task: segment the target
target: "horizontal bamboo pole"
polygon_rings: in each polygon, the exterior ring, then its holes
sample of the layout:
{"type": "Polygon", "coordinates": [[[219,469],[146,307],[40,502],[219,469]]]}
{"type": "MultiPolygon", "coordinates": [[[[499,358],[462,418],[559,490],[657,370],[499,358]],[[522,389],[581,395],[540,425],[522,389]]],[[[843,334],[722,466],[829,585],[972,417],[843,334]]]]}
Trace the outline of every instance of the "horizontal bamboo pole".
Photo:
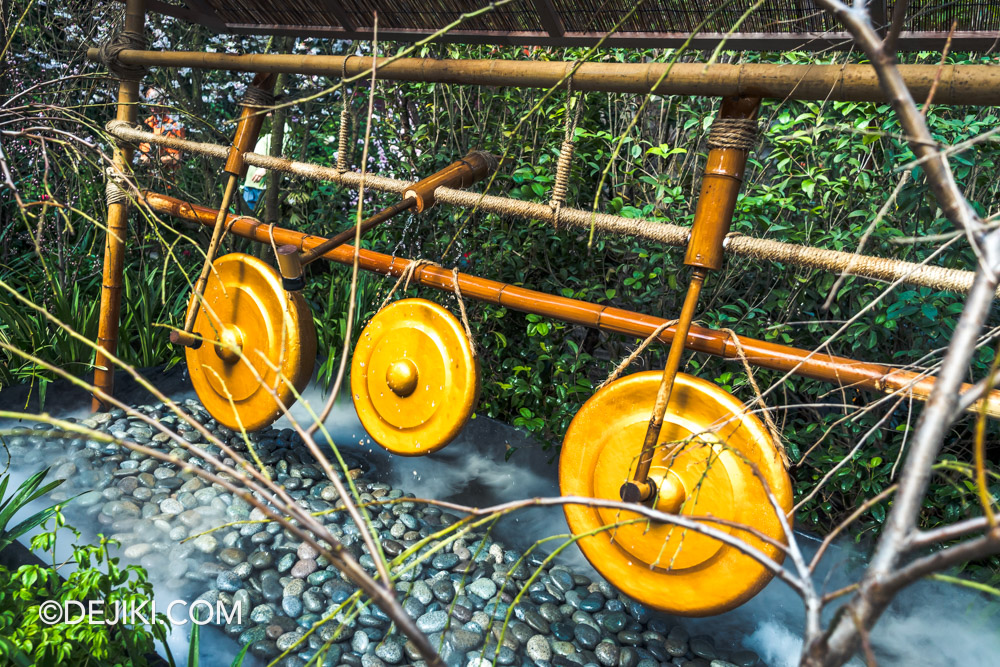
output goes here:
{"type": "MultiPolygon", "coordinates": [[[[724,248],[727,254],[858,276],[888,282],[900,281],[906,284],[965,294],[971,288],[974,272],[786,243],[733,233],[724,241],[724,248]]],[[[592,224],[599,231],[620,235],[630,235],[674,246],[687,246],[690,228],[638,218],[628,218],[564,207],[560,210],[559,223],[589,230],[592,224]]],[[[525,201],[445,187],[436,187],[434,197],[441,202],[470,209],[555,223],[555,211],[549,204],[525,201]]],[[[247,152],[243,159],[250,165],[318,180],[329,181],[355,188],[359,188],[362,178],[359,173],[247,152]]],[[[135,142],[147,142],[223,159],[228,155],[228,147],[153,134],[117,120],[107,124],[108,132],[119,139],[135,142]]],[[[364,177],[365,189],[403,195],[410,186],[409,182],[366,173],[364,177]]]]}
{"type": "MultiPolygon", "coordinates": [[[[874,69],[868,65],[703,64],[699,63],[626,63],[586,62],[573,75],[574,90],[643,94],[651,92],[662,95],[743,96],[783,99],[887,102],[888,98],[881,88],[874,69]],[[657,85],[658,80],[669,68],[669,74],[657,85]]],[[[538,88],[551,88],[568,75],[575,63],[566,61],[460,60],[420,58],[402,58],[391,63],[380,57],[375,77],[385,80],[538,88]]],[[[131,65],[199,68],[251,72],[278,72],[328,76],[339,80],[346,68],[347,77],[368,73],[371,59],[362,57],[277,54],[256,54],[240,55],[198,52],[125,50],[118,56],[123,63],[131,65]]],[[[934,103],[979,106],[1000,105],[1000,67],[985,65],[899,65],[899,69],[915,99],[926,99],[940,71],[940,80],[934,95],[934,103]]],[[[98,61],[97,49],[88,49],[88,59],[98,61]]]]}
{"type": "MultiPolygon", "coordinates": [[[[749,363],[761,367],[834,383],[842,387],[854,387],[923,400],[928,398],[934,385],[934,378],[913,372],[822,353],[818,353],[740,336],[739,341],[749,363]]],[[[571,323],[642,338],[648,337],[667,320],[626,310],[553,295],[475,276],[459,273],[456,280],[463,296],[519,311],[537,314],[571,323]]],[[[327,239],[265,224],[253,219],[229,214],[226,225],[231,233],[263,243],[294,246],[301,251],[309,251],[327,239]]],[[[208,226],[214,224],[216,209],[190,204],[162,194],[144,192],[145,201],[154,211],[208,226]]],[[[740,359],[738,348],[729,334],[693,325],[686,338],[686,347],[692,350],[730,359],[740,359]]],[[[366,270],[399,277],[413,261],[359,248],[359,266],[366,270]]],[[[452,271],[436,266],[422,265],[415,270],[412,282],[449,292],[454,290],[454,279],[452,271]]],[[[346,265],[353,265],[354,246],[342,245],[323,255],[325,259],[346,265]]],[[[986,411],[991,417],[1000,418],[1000,391],[993,390],[987,397],[986,411]]],[[[672,325],[659,335],[660,342],[670,343],[676,330],[672,325]]],[[[963,384],[961,391],[971,390],[971,385],[963,384]]],[[[979,410],[979,402],[969,410],[979,410]]]]}

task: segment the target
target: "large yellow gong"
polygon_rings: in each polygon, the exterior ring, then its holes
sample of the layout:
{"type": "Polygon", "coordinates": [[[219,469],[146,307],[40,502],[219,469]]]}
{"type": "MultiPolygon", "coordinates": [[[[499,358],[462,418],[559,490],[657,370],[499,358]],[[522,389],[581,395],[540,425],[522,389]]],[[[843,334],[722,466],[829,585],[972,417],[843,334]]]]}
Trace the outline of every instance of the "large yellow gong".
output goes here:
{"type": "MultiPolygon", "coordinates": [[[[786,514],[792,507],[791,483],[768,433],[757,417],[744,413],[741,402],[712,383],[686,374],[677,374],[649,477],[656,484],[657,496],[649,505],[666,512],[692,516],[712,516],[752,527],[775,540],[788,541],[761,482],[746,461],[757,467],[786,514]]],[[[721,613],[742,604],[762,589],[771,578],[771,572],[735,548],[707,536],[666,523],[651,523],[632,512],[567,504],[565,512],[571,530],[577,535],[600,531],[579,540],[580,547],[593,566],[624,593],[648,605],[677,615],[703,616],[721,613]],[[601,532],[603,526],[616,526],[601,532]]],[[[662,373],[654,371],[633,374],[609,384],[591,397],[574,418],[566,434],[560,456],[560,485],[562,494],[620,500],[620,487],[634,472],[662,373]]],[[[712,526],[738,538],[780,562],[783,552],[744,530],[709,522],[712,526]]]]}
{"type": "Polygon", "coordinates": [[[433,302],[417,298],[401,300],[385,308],[375,315],[361,334],[352,359],[351,384],[353,400],[362,425],[375,441],[393,453],[408,456],[429,454],[443,447],[455,437],[469,419],[477,403],[479,391],[479,368],[472,346],[461,324],[448,310],[433,302]]]}
{"type": "Polygon", "coordinates": [[[197,348],[187,348],[186,356],[189,373],[196,392],[209,413],[221,424],[232,429],[258,430],[274,422],[283,412],[268,388],[272,390],[286,407],[296,401],[292,388],[301,392],[310,380],[315,362],[317,346],[314,324],[309,309],[301,295],[285,291],[279,274],[270,265],[255,257],[240,253],[231,253],[216,259],[205,289],[203,304],[193,294],[188,309],[199,308],[193,332],[204,340],[197,348]]]}

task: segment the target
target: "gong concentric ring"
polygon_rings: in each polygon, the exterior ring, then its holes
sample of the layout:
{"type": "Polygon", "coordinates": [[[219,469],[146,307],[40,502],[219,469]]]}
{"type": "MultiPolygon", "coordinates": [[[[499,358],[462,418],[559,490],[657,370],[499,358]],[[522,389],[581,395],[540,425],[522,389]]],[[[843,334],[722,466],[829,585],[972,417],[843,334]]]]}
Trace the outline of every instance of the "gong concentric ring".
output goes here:
{"type": "Polygon", "coordinates": [[[361,334],[352,359],[351,388],[356,410],[365,429],[376,442],[393,453],[408,456],[429,454],[443,447],[454,438],[469,419],[477,403],[479,390],[479,369],[471,344],[461,324],[448,310],[433,302],[422,299],[403,299],[385,308],[375,315],[361,334]]]}
{"type": "MultiPolygon", "coordinates": [[[[684,374],[677,374],[649,477],[659,491],[652,506],[665,512],[700,517],[711,516],[753,528],[778,541],[787,540],[762,483],[748,463],[756,467],[787,515],[792,505],[791,483],[768,433],[756,417],[745,413],[741,402],[712,383],[684,374]]],[[[567,504],[564,510],[572,533],[583,536],[578,543],[591,564],[616,587],[639,601],[677,615],[702,616],[721,613],[740,605],[761,590],[772,577],[771,572],[738,549],[713,538],[666,523],[648,523],[633,512],[567,504]]],[[[620,501],[620,487],[634,472],[662,373],[652,371],[630,375],[606,386],[589,399],[574,418],[566,434],[560,456],[560,493],[620,501]]],[[[745,530],[709,521],[711,526],[738,538],[780,563],[784,552],[745,530]]]]}
{"type": "Polygon", "coordinates": [[[280,275],[270,265],[255,257],[240,253],[231,253],[216,259],[205,289],[203,303],[193,294],[188,309],[199,308],[192,332],[203,341],[198,348],[186,348],[186,359],[192,383],[201,401],[209,412],[220,424],[237,431],[242,427],[248,431],[258,430],[272,423],[282,415],[281,408],[268,389],[273,390],[283,405],[290,406],[295,400],[295,390],[301,392],[310,380],[315,362],[317,346],[315,329],[310,311],[301,295],[284,291],[280,275]]]}

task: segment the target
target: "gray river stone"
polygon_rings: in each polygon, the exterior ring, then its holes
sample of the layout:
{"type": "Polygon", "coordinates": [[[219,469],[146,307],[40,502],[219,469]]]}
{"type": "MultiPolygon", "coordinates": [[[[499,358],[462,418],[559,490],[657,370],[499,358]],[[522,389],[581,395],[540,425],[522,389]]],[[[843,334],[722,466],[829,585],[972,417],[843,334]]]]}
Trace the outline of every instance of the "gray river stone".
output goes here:
{"type": "MultiPolygon", "coordinates": [[[[227,624],[223,630],[248,648],[255,660],[269,661],[293,644],[352,595],[354,588],[315,548],[266,518],[263,512],[228,491],[174,465],[113,445],[76,439],[54,441],[13,437],[8,444],[21,457],[45,458],[67,478],[61,499],[83,493],[67,506],[98,520],[101,530],[121,541],[123,558],[146,566],[152,579],[164,576],[174,583],[193,587],[190,597],[241,608],[241,622],[227,624]],[[218,525],[254,520],[198,535],[218,525]]],[[[503,665],[639,667],[671,665],[694,667],[754,667],[761,664],[755,652],[717,648],[709,636],[692,637],[672,619],[620,594],[605,581],[582,576],[566,566],[544,564],[542,557],[505,548],[487,533],[472,531],[442,548],[432,540],[420,553],[435,552],[400,576],[395,585],[404,609],[452,665],[503,665]],[[515,606],[515,597],[538,566],[542,569],[515,606]],[[512,622],[505,630],[502,625],[512,606],[512,622]]],[[[350,610],[317,627],[281,664],[286,667],[304,665],[326,641],[335,641],[322,664],[365,665],[424,664],[382,610],[371,605],[358,614],[350,610]]],[[[435,532],[459,520],[454,514],[419,504],[402,490],[364,477],[369,465],[344,451],[362,502],[401,501],[368,509],[386,556],[393,558],[435,532]]],[[[293,431],[267,429],[248,435],[267,472],[301,507],[314,512],[342,506],[340,499],[293,431]]],[[[89,418],[97,429],[147,439],[147,445],[200,468],[205,462],[124,414],[100,413],[89,418]]],[[[354,522],[339,512],[316,517],[371,574],[375,565],[354,522]]],[[[244,438],[220,426],[192,400],[182,407],[229,446],[246,455],[244,438]]],[[[160,405],[138,408],[171,429],[179,422],[160,405]]],[[[204,441],[200,434],[186,427],[179,431],[187,442],[204,441]]],[[[216,447],[205,446],[212,455],[229,458],[216,447]]]]}

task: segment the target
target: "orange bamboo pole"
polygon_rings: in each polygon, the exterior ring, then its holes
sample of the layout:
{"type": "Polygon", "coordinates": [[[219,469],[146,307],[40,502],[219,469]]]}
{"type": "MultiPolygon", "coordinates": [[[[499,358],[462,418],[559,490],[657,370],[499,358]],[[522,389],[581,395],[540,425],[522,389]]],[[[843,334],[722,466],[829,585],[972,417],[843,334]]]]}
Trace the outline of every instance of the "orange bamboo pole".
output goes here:
{"type": "MultiPolygon", "coordinates": [[[[899,394],[921,400],[929,398],[935,379],[914,372],[822,353],[818,353],[740,336],[740,341],[749,363],[761,367],[834,383],[846,387],[856,387],[887,394],[899,394]]],[[[665,319],[626,310],[548,294],[459,272],[457,279],[462,296],[524,312],[537,314],[572,323],[645,339],[664,323],[665,319]]],[[[272,239],[277,246],[289,245],[306,252],[324,242],[324,238],[265,224],[255,220],[229,215],[226,221],[230,232],[269,245],[272,239]]],[[[144,192],[145,201],[154,211],[212,227],[218,211],[157,193],[144,192]]],[[[686,347],[695,351],[731,359],[740,359],[736,345],[728,334],[692,325],[686,339],[686,347]]],[[[358,265],[365,270],[399,277],[413,261],[360,248],[358,265]]],[[[414,271],[412,282],[451,293],[454,289],[453,274],[449,269],[424,265],[414,271]]],[[[346,265],[353,265],[355,247],[342,245],[324,254],[325,259],[346,265]]],[[[993,390],[986,398],[986,411],[991,417],[1000,418],[1000,391],[993,390]]],[[[671,343],[676,327],[668,327],[658,337],[664,343],[671,343]]],[[[978,402],[969,411],[981,409],[978,402]]],[[[970,389],[971,385],[963,384],[962,391],[970,389]]]]}
{"type": "MultiPolygon", "coordinates": [[[[704,64],[700,63],[626,63],[586,62],[573,75],[574,90],[645,94],[651,91],[658,95],[744,96],[784,99],[888,102],[871,65],[704,64]],[[669,70],[662,82],[656,83],[669,70]]],[[[551,88],[568,75],[576,63],[564,61],[460,60],[422,58],[402,58],[390,63],[383,57],[378,61],[376,77],[383,80],[433,82],[474,85],[551,88]]],[[[348,78],[369,72],[370,60],[354,56],[333,56],[278,54],[235,54],[125,50],[119,56],[125,64],[170,67],[185,67],[250,72],[280,72],[327,76],[338,80],[345,70],[348,78]]],[[[899,65],[899,69],[915,99],[925,99],[940,75],[934,98],[936,104],[985,106],[1000,105],[1000,68],[990,65],[899,65]]],[[[96,48],[88,50],[88,59],[98,60],[96,48]]]]}
{"type": "Polygon", "coordinates": [[[755,129],[760,98],[727,97],[723,99],[720,112],[709,138],[709,150],[689,242],[686,251],[684,264],[693,268],[686,296],[676,325],[676,334],[672,340],[638,463],[632,478],[621,487],[621,498],[635,502],[644,501],[655,496],[656,491],[648,476],[677,374],[683,357],[687,335],[694,317],[702,287],[709,270],[718,270],[723,265],[723,241],[729,232],[749,153],[749,146],[737,147],[730,142],[718,142],[716,129],[725,121],[747,124],[755,129]]]}
{"type": "MultiPolygon", "coordinates": [[[[114,367],[104,351],[116,355],[118,340],[125,250],[128,221],[129,201],[109,203],[108,209],[98,333],[97,341],[99,348],[95,356],[93,385],[109,395],[113,394],[114,384],[114,367]]],[[[119,79],[116,119],[134,124],[137,117],[137,105],[139,98],[139,79],[119,79]]],[[[145,14],[145,0],[127,0],[124,27],[125,31],[142,34],[144,28],[145,14]]],[[[116,142],[113,154],[113,163],[115,170],[126,174],[133,159],[133,147],[129,144],[116,142]]],[[[95,395],[92,401],[92,410],[97,411],[107,407],[95,395]]]]}

